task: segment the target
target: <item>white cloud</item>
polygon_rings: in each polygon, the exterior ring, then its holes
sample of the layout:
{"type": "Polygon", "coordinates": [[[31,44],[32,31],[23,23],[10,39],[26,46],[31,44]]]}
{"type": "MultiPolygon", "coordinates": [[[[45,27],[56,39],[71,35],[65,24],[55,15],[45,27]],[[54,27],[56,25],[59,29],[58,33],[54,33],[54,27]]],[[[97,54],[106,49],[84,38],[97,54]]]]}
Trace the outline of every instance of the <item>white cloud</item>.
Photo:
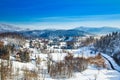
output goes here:
{"type": "Polygon", "coordinates": [[[106,20],[120,20],[120,14],[111,14],[109,15],[92,15],[78,16],[72,16],[58,17],[47,17],[34,19],[35,21],[42,22],[71,22],[84,21],[93,21],[97,20],[101,21],[106,20]]]}

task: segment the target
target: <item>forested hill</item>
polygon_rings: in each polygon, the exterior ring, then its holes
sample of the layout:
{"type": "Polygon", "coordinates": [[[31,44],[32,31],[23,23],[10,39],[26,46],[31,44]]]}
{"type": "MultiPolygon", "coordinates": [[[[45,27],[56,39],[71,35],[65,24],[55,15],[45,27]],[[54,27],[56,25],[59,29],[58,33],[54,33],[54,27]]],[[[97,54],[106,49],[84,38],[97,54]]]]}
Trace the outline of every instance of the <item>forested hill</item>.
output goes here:
{"type": "Polygon", "coordinates": [[[96,49],[97,50],[106,54],[107,54],[113,58],[114,58],[114,59],[120,66],[120,32],[114,32],[105,36],[103,36],[98,40],[96,40],[96,44],[95,42],[94,46],[96,49]]]}

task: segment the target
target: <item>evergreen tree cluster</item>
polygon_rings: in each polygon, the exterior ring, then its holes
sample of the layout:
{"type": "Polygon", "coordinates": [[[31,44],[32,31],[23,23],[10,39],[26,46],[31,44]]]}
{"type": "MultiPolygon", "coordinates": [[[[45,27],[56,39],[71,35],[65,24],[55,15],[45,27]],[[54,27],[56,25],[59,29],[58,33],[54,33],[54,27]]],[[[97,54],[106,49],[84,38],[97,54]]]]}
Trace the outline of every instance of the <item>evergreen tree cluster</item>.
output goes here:
{"type": "Polygon", "coordinates": [[[97,39],[94,45],[95,49],[99,51],[100,52],[102,52],[112,57],[116,60],[117,63],[120,63],[120,58],[118,56],[120,56],[120,32],[113,32],[105,36],[102,36],[99,40],[97,39]],[[115,56],[116,54],[117,56],[115,56]]]}

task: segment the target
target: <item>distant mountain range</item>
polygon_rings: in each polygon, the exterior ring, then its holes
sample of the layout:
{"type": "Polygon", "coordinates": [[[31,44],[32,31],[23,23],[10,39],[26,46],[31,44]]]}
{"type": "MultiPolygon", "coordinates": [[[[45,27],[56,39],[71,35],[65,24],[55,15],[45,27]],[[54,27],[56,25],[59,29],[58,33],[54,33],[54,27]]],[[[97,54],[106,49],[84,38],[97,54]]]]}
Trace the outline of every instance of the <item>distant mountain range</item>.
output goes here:
{"type": "Polygon", "coordinates": [[[53,30],[55,29],[49,30],[51,29],[47,30],[36,30],[24,29],[17,27],[13,25],[5,24],[0,24],[0,33],[7,32],[16,32],[25,36],[25,37],[29,37],[40,38],[38,37],[49,38],[60,37],[69,36],[67,37],[76,36],[81,36],[92,35],[88,33],[81,30],[77,30],[73,29],[69,30],[53,30]]]}
{"type": "Polygon", "coordinates": [[[51,29],[47,30],[36,30],[24,29],[19,27],[13,26],[15,25],[4,24],[0,24],[0,33],[7,32],[16,32],[23,35],[27,37],[36,37],[34,38],[39,37],[48,38],[57,37],[69,36],[67,37],[71,36],[69,37],[74,36],[81,36],[92,35],[96,34],[94,35],[99,34],[105,34],[115,31],[120,31],[120,29],[119,28],[107,27],[93,28],[95,27],[78,27],[73,29],[67,30],[52,30],[54,29],[50,30],[51,29]]]}
{"type": "Polygon", "coordinates": [[[23,30],[25,30],[21,28],[13,25],[5,24],[0,24],[0,33],[5,32],[14,32],[23,30]]]}
{"type": "Polygon", "coordinates": [[[78,30],[32,30],[30,31],[22,31],[19,33],[23,34],[28,37],[32,36],[33,37],[40,37],[47,38],[60,37],[69,36],[67,37],[76,36],[82,36],[91,35],[86,32],[78,30]]]}
{"type": "Polygon", "coordinates": [[[73,28],[76,30],[81,30],[89,33],[96,34],[107,34],[113,32],[120,31],[120,28],[112,27],[106,27],[108,26],[104,27],[101,27],[97,28],[93,27],[86,27],[80,26],[82,27],[73,28]]]}

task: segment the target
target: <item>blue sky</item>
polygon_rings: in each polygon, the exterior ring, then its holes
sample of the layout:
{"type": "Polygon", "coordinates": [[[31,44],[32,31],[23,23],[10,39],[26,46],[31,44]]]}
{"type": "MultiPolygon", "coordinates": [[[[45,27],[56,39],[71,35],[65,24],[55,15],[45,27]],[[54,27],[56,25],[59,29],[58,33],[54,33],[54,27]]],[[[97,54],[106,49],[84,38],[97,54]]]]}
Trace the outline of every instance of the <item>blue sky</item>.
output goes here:
{"type": "Polygon", "coordinates": [[[37,28],[41,29],[52,28],[70,28],[82,26],[86,26],[97,27],[106,26],[119,27],[120,25],[120,0],[0,0],[0,22],[3,23],[8,23],[18,25],[22,27],[37,28]]]}

